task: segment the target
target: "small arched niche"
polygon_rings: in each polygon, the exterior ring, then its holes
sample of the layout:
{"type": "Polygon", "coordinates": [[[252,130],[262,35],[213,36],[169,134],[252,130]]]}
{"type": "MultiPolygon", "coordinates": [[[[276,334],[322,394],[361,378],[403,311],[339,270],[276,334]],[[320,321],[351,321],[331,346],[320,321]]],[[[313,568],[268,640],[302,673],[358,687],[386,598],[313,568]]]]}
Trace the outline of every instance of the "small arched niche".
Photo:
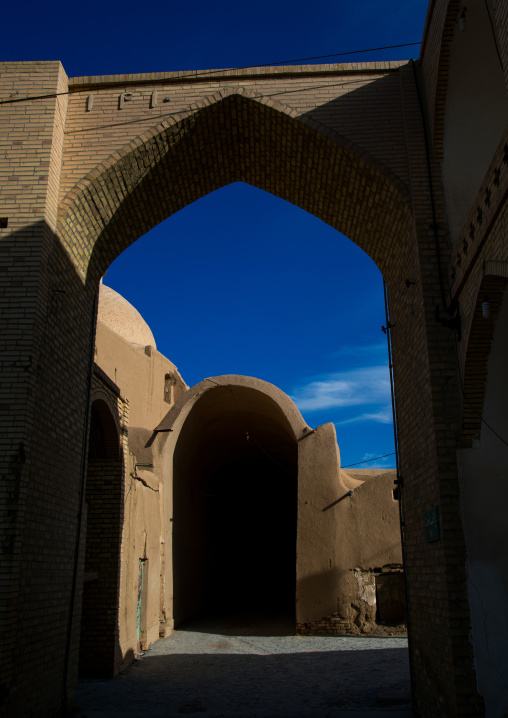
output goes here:
{"type": "Polygon", "coordinates": [[[106,402],[102,399],[97,399],[92,404],[91,410],[89,444],[88,459],[89,462],[100,461],[118,461],[119,457],[119,431],[110,409],[106,402]]]}

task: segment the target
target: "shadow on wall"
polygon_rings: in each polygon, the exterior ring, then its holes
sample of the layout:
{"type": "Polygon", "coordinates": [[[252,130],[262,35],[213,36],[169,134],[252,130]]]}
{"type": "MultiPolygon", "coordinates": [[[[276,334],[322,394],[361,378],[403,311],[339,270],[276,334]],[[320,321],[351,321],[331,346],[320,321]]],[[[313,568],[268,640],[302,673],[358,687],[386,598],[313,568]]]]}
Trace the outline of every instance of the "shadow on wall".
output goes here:
{"type": "MultiPolygon", "coordinates": [[[[489,6],[489,0],[472,0],[462,4],[465,22],[462,30],[459,21],[455,25],[451,45],[444,54],[444,62],[449,62],[445,109],[438,108],[440,114],[436,116],[436,141],[438,152],[441,156],[443,183],[451,239],[455,242],[459,236],[508,122],[508,98],[505,85],[504,70],[496,49],[495,27],[492,23],[493,8],[489,6]]],[[[450,10],[457,6],[450,3],[450,10]]]]}
{"type": "MultiPolygon", "coordinates": [[[[506,371],[508,352],[508,291],[505,290],[489,356],[484,405],[478,407],[478,414],[484,418],[479,425],[481,433],[472,440],[472,447],[458,451],[461,486],[462,509],[467,555],[468,585],[472,624],[472,632],[479,693],[484,696],[488,715],[497,716],[505,715],[508,710],[508,621],[506,613],[506,598],[508,591],[508,525],[507,521],[508,501],[507,467],[508,463],[508,417],[506,409],[508,402],[508,375],[506,371]]],[[[473,356],[476,348],[473,344],[470,350],[473,356]]]]}
{"type": "Polygon", "coordinates": [[[80,676],[112,677],[118,671],[118,664],[125,665],[119,646],[118,608],[120,579],[120,556],[121,538],[124,519],[124,464],[119,442],[119,432],[106,401],[98,400],[92,403],[86,490],[86,513],[83,520],[84,526],[82,540],[86,539],[79,654],[79,672],[80,676]]]}
{"type": "Polygon", "coordinates": [[[368,150],[373,157],[384,163],[386,167],[407,183],[409,182],[407,163],[404,120],[401,97],[399,71],[379,78],[374,82],[370,81],[366,86],[349,90],[347,93],[313,109],[305,114],[302,118],[318,122],[358,146],[368,150]],[[359,115],[365,118],[371,117],[376,127],[375,134],[371,129],[372,125],[367,121],[359,123],[357,119],[359,115]],[[396,145],[400,151],[395,156],[392,149],[396,145]]]}

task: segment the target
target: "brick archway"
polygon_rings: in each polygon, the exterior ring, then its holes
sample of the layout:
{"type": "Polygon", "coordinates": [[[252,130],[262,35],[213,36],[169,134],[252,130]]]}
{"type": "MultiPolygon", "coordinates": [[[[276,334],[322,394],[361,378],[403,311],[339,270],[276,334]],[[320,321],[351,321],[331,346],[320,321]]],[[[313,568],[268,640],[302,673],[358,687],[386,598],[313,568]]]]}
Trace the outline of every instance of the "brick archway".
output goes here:
{"type": "Polygon", "coordinates": [[[90,438],[87,468],[86,491],[86,538],[84,554],[84,578],[80,632],[79,669],[82,676],[113,677],[118,663],[118,625],[117,616],[120,581],[120,562],[124,496],[124,473],[123,454],[121,450],[119,422],[107,398],[102,396],[100,391],[95,391],[91,410],[90,438]]]}
{"type": "MultiPolygon", "coordinates": [[[[370,255],[383,273],[389,291],[406,537],[415,704],[422,715],[434,715],[438,695],[448,716],[457,715],[475,699],[464,564],[464,540],[460,521],[456,452],[460,412],[453,332],[437,319],[436,305],[446,311],[445,267],[451,252],[438,167],[427,150],[424,136],[425,108],[419,103],[412,66],[392,64],[230,71],[192,78],[175,75],[87,78],[69,81],[59,63],[9,63],[1,82],[7,97],[21,83],[33,97],[24,104],[6,104],[8,121],[27,142],[13,142],[6,160],[8,227],[2,227],[2,245],[7,261],[2,279],[12,356],[6,404],[6,479],[2,484],[5,512],[7,609],[0,618],[5,634],[2,697],[12,715],[34,710],[35,695],[47,715],[63,708],[66,690],[60,625],[69,617],[79,480],[85,462],[84,441],[94,297],[101,274],[121,252],[159,222],[201,196],[234,181],[247,182],[287,200],[336,227],[370,255]],[[441,540],[426,545],[423,516],[430,509],[439,509],[442,525],[441,540]],[[159,125],[163,112],[149,113],[149,99],[161,87],[177,108],[159,125]],[[26,632],[37,629],[39,644],[30,646],[30,662],[26,662],[28,642],[17,644],[22,606],[26,632]],[[128,87],[139,89],[132,111],[118,106],[128,87]],[[33,673],[38,678],[29,698],[23,681],[33,673]],[[292,110],[274,100],[279,93],[291,98],[292,110]],[[88,94],[96,93],[94,111],[87,114],[88,94]],[[42,539],[45,561],[39,561],[41,537],[57,536],[58,540],[42,539]],[[27,529],[36,518],[40,530],[36,536],[27,529]],[[29,257],[20,272],[19,252],[29,257]],[[33,592],[24,575],[30,575],[38,590],[33,592]],[[42,612],[43,605],[56,606],[51,615],[42,612]],[[256,89],[256,96],[238,84],[242,82],[256,89]]],[[[68,688],[71,695],[76,675],[76,664],[70,661],[68,688]]]]}
{"type": "Polygon", "coordinates": [[[201,101],[199,105],[146,131],[100,164],[65,195],[61,202],[57,232],[82,278],[94,282],[123,250],[157,224],[195,200],[231,182],[243,181],[282,198],[318,217],[347,236],[365,251],[388,277],[392,274],[393,265],[404,261],[412,231],[408,190],[398,177],[362,149],[313,120],[296,120],[292,108],[259,97],[240,88],[231,88],[201,101]]]}
{"type": "Polygon", "coordinates": [[[497,321],[508,283],[508,277],[501,274],[488,274],[483,277],[476,296],[464,363],[463,378],[463,392],[464,396],[463,411],[462,446],[470,448],[473,441],[479,439],[482,429],[482,420],[487,382],[488,362],[497,321]],[[489,306],[488,316],[483,316],[482,305],[487,299],[489,306]]]}

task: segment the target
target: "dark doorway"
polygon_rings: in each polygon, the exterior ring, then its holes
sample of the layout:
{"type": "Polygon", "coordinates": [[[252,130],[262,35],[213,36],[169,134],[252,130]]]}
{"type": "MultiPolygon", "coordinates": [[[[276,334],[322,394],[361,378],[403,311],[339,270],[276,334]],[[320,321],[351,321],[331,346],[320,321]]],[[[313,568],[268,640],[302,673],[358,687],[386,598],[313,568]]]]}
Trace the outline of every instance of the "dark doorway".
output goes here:
{"type": "Polygon", "coordinates": [[[219,387],[206,393],[192,409],[180,433],[174,457],[174,508],[173,549],[174,571],[174,625],[202,616],[234,616],[242,618],[280,615],[295,620],[297,463],[297,442],[281,410],[271,399],[251,389],[219,387]]]}
{"type": "Polygon", "coordinates": [[[119,594],[120,560],[120,546],[123,517],[122,491],[123,468],[117,427],[108,405],[102,399],[92,403],[86,491],[86,543],[80,638],[79,671],[80,676],[109,677],[114,676],[118,645],[118,623],[117,618],[119,594]]]}

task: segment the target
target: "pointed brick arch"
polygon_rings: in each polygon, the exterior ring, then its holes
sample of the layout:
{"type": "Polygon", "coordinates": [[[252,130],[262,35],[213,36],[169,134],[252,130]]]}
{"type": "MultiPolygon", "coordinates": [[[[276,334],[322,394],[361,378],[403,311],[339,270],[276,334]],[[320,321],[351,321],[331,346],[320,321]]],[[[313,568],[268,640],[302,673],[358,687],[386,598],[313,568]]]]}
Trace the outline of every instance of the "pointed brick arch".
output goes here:
{"type": "Polygon", "coordinates": [[[91,409],[91,423],[89,441],[89,460],[103,460],[118,461],[120,452],[120,430],[118,417],[114,415],[108,402],[101,398],[94,398],[91,409]]]}
{"type": "Polygon", "coordinates": [[[124,513],[124,465],[120,442],[120,421],[107,392],[101,387],[95,389],[91,409],[91,421],[86,483],[86,530],[82,532],[86,538],[83,552],[84,572],[80,634],[79,669],[83,676],[112,677],[119,667],[117,606],[119,601],[121,542],[124,513]]]}
{"type": "MultiPolygon", "coordinates": [[[[293,203],[346,234],[376,261],[388,285],[404,525],[415,713],[434,717],[437,705],[445,715],[485,714],[475,689],[474,656],[469,636],[471,620],[456,452],[463,418],[454,333],[450,328],[447,277],[453,277],[453,298],[470,307],[483,262],[506,259],[504,143],[496,150],[479,196],[467,211],[461,246],[452,247],[439,164],[426,142],[425,121],[432,123],[443,33],[447,12],[456,0],[436,0],[430,5],[426,46],[421,64],[382,63],[108,76],[68,79],[60,64],[51,62],[2,63],[3,113],[8,131],[2,169],[3,214],[1,292],[8,346],[3,414],[6,467],[3,495],[6,582],[2,582],[6,607],[0,616],[3,645],[1,685],[2,706],[11,715],[60,713],[70,707],[76,676],[78,603],[74,612],[69,597],[81,587],[75,552],[81,481],[86,464],[85,434],[96,292],[100,274],[125,249],[157,223],[207,193],[235,181],[247,182],[293,203]],[[439,509],[441,539],[427,543],[423,518],[430,509],[439,509]],[[457,259],[456,275],[447,272],[451,252],[457,259]],[[419,92],[420,66],[428,95],[419,92]],[[287,98],[291,108],[270,99],[287,98]],[[16,88],[24,88],[27,97],[16,97],[16,88]],[[70,657],[62,672],[62,655],[70,657]]],[[[497,634],[498,625],[483,634],[486,641],[497,634]]],[[[497,14],[498,29],[507,15],[504,9],[497,14]]],[[[345,269],[337,266],[336,283],[345,269]]]]}
{"type": "MultiPolygon", "coordinates": [[[[474,313],[470,329],[464,366],[463,387],[464,398],[463,409],[462,446],[470,448],[474,439],[478,440],[481,436],[488,372],[488,363],[499,314],[505,295],[508,282],[508,268],[502,263],[497,263],[500,265],[498,273],[486,273],[478,290],[474,307],[474,313]],[[488,317],[482,315],[482,304],[486,298],[490,304],[488,317]]],[[[487,271],[493,270],[496,263],[492,262],[487,266],[487,271]]]]}
{"type": "Polygon", "coordinates": [[[412,226],[407,188],[390,170],[349,141],[309,118],[295,119],[297,113],[289,107],[240,88],[230,88],[203,100],[139,136],[99,165],[66,194],[60,205],[58,233],[83,279],[96,279],[122,251],[161,221],[201,197],[232,182],[241,181],[265,190],[302,208],[339,230],[365,250],[384,272],[393,260],[402,261],[412,226]]]}

